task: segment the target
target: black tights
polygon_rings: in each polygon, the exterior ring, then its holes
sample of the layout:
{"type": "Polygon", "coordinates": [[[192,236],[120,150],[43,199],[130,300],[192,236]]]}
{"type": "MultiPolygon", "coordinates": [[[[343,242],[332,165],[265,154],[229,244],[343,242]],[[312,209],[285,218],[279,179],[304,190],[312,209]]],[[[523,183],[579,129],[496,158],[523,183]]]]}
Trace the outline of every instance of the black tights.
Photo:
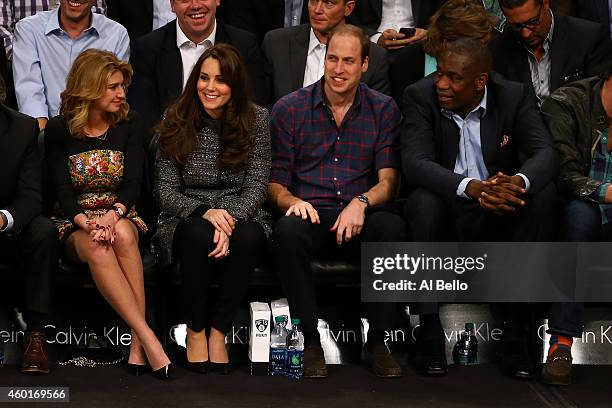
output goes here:
{"type": "Polygon", "coordinates": [[[212,318],[211,326],[226,334],[231,327],[236,312],[248,287],[250,275],[257,263],[260,255],[265,248],[266,238],[262,227],[254,221],[238,222],[230,239],[230,254],[219,261],[207,256],[217,245],[213,243],[214,229],[211,223],[201,218],[188,218],[179,224],[175,233],[174,243],[183,283],[184,308],[187,325],[192,331],[200,332],[206,327],[207,319],[212,318]],[[213,282],[219,282],[218,299],[209,314],[205,310],[207,305],[209,289],[213,282]]]}

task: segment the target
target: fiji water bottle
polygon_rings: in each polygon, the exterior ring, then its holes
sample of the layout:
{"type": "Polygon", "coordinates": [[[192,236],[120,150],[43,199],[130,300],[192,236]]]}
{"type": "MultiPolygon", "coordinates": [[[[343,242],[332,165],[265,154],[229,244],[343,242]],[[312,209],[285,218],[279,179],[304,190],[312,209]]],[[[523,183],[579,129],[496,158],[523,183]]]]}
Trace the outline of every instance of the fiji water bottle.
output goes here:
{"type": "Polygon", "coordinates": [[[453,349],[453,357],[455,364],[462,365],[469,365],[477,363],[478,343],[477,338],[474,332],[474,323],[466,323],[465,330],[461,332],[460,337],[453,349]]]}
{"type": "Polygon", "coordinates": [[[286,375],[287,364],[287,356],[288,352],[287,349],[288,333],[286,327],[286,316],[277,316],[275,319],[275,324],[274,329],[271,335],[270,354],[270,360],[269,373],[273,376],[282,376],[286,375]]]}
{"type": "Polygon", "coordinates": [[[303,374],[304,337],[300,327],[300,319],[291,319],[293,328],[289,336],[288,347],[288,355],[287,376],[297,379],[301,378],[303,374]]]}

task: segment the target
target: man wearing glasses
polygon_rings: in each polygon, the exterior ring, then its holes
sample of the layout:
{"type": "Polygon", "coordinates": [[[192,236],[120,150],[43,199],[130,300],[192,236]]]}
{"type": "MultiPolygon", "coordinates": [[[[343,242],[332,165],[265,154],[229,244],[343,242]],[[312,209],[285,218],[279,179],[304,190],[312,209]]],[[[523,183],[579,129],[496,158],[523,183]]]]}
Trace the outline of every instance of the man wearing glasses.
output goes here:
{"type": "Polygon", "coordinates": [[[610,41],[603,26],[571,17],[554,15],[550,9],[550,0],[498,0],[507,21],[505,26],[504,33],[489,44],[494,58],[494,69],[509,79],[531,84],[540,104],[553,91],[561,86],[579,79],[600,75],[605,71],[610,54],[610,41]]]}

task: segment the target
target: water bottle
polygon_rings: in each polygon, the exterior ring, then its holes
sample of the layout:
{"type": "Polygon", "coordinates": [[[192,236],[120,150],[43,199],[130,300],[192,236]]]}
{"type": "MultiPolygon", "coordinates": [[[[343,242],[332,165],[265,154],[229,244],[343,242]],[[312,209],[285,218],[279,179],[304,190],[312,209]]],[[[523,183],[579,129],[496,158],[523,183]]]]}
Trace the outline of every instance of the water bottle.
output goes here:
{"type": "Polygon", "coordinates": [[[298,379],[302,377],[303,373],[304,336],[300,328],[300,320],[295,318],[291,320],[293,327],[289,337],[288,346],[288,357],[287,376],[291,378],[298,379]]]}
{"type": "Polygon", "coordinates": [[[274,329],[271,335],[270,354],[270,359],[269,374],[273,376],[282,376],[286,375],[287,364],[287,357],[288,353],[287,349],[288,333],[286,327],[287,321],[285,316],[277,316],[275,319],[275,324],[274,329]]]}
{"type": "Polygon", "coordinates": [[[465,323],[465,330],[461,332],[460,337],[453,349],[453,357],[455,364],[462,365],[469,365],[477,363],[478,343],[477,338],[474,332],[474,323],[465,323]]]}

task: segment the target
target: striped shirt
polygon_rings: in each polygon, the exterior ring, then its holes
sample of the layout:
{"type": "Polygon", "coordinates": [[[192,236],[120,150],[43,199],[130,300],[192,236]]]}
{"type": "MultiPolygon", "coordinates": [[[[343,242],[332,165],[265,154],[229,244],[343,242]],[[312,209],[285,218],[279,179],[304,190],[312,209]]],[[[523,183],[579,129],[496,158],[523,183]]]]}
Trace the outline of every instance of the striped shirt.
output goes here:
{"type": "Polygon", "coordinates": [[[271,115],[272,162],[271,181],[285,186],[293,195],[311,203],[316,208],[341,209],[355,197],[367,191],[378,182],[377,171],[384,168],[399,168],[399,152],[398,139],[401,115],[393,99],[369,88],[361,82],[358,86],[353,103],[347,112],[340,126],[336,125],[332,111],[326,104],[323,97],[324,78],[309,86],[298,90],[282,98],[274,105],[271,115]]]}
{"type": "MultiPolygon", "coordinates": [[[[58,7],[60,3],[59,0],[2,0],[0,3],[0,37],[2,38],[8,60],[12,58],[12,48],[14,29],[16,23],[23,18],[33,15],[40,11],[45,11],[52,10],[58,7]]],[[[92,11],[102,14],[106,14],[106,5],[105,0],[97,0],[96,5],[92,7],[92,11]]]]}

